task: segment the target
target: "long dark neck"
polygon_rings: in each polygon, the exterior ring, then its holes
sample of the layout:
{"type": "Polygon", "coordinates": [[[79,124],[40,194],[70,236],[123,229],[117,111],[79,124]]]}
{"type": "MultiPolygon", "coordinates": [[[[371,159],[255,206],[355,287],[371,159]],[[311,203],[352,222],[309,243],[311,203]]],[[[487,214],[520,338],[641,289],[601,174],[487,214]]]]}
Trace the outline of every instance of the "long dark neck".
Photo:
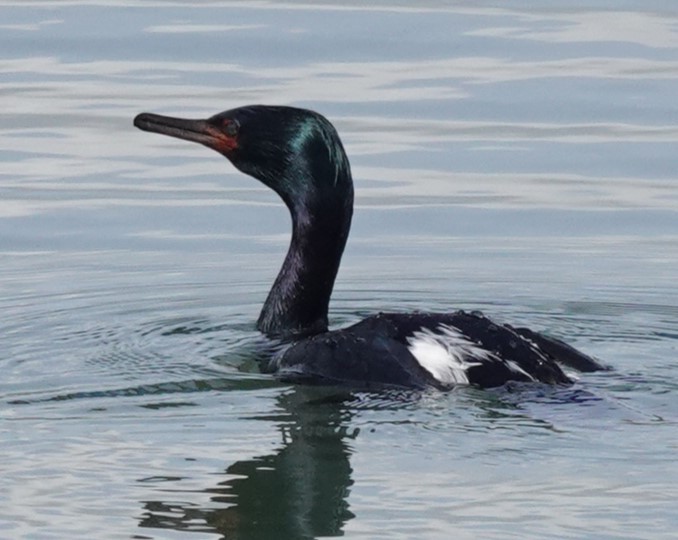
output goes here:
{"type": "Polygon", "coordinates": [[[352,183],[349,176],[347,184],[340,196],[336,194],[319,196],[311,203],[295,206],[288,203],[292,216],[292,238],[287,255],[261,312],[257,326],[260,331],[272,336],[285,337],[308,335],[326,331],[328,327],[328,309],[330,298],[350,228],[353,203],[352,183]]]}

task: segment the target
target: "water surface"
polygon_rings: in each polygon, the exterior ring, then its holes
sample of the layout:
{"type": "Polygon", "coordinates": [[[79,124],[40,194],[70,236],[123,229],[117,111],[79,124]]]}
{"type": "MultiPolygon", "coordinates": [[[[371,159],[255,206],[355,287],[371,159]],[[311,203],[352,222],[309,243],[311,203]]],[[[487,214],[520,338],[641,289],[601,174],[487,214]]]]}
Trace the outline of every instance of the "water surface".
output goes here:
{"type": "Polygon", "coordinates": [[[676,186],[678,127],[678,11],[663,2],[477,2],[287,3],[130,1],[0,1],[0,222],[1,444],[0,536],[10,538],[310,538],[345,535],[351,538],[673,538],[676,531],[678,342],[678,190],[676,186]],[[500,320],[532,327],[564,339],[615,368],[613,372],[583,375],[571,389],[516,386],[488,391],[366,393],[284,385],[258,373],[251,355],[262,342],[253,325],[287,247],[289,220],[275,196],[204,148],[136,131],[130,121],[140,111],[199,117],[257,101],[316,108],[336,123],[351,159],[356,185],[355,222],[331,305],[332,324],[338,327],[380,310],[477,308],[500,320]]]}

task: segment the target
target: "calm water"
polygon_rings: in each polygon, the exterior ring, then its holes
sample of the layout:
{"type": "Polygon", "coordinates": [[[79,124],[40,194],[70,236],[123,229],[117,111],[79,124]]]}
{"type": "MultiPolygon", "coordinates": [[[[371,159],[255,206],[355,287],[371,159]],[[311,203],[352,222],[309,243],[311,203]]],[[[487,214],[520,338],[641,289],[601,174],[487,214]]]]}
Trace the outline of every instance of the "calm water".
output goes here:
{"type": "Polygon", "coordinates": [[[10,539],[271,539],[339,536],[365,539],[674,538],[678,523],[678,282],[678,7],[667,1],[442,2],[382,2],[366,9],[363,2],[298,3],[127,1],[52,1],[0,1],[0,336],[0,537],[10,539]],[[336,123],[352,160],[357,194],[355,222],[331,307],[335,326],[379,310],[471,308],[562,337],[614,367],[614,372],[582,376],[572,388],[515,387],[489,391],[360,393],[283,385],[257,372],[251,356],[260,341],[253,324],[286,249],[289,221],[276,197],[204,148],[136,131],[130,121],[140,111],[199,117],[255,101],[317,108],[336,123]]]}

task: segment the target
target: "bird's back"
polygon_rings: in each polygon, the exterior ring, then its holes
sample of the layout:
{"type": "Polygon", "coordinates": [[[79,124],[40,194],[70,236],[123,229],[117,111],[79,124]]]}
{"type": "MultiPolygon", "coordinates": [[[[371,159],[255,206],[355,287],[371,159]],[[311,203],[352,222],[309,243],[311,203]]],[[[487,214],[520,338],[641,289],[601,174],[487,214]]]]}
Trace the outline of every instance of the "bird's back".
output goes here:
{"type": "Polygon", "coordinates": [[[558,358],[560,342],[534,332],[526,336],[522,330],[495,323],[480,313],[459,311],[447,314],[423,313],[401,314],[380,314],[371,316],[348,328],[319,334],[296,342],[279,352],[270,366],[282,380],[321,384],[348,383],[365,387],[380,386],[430,387],[445,388],[460,384],[471,384],[483,387],[499,386],[509,381],[538,382],[554,384],[566,384],[572,382],[559,366],[558,360],[572,366],[574,357],[579,363],[578,369],[589,367],[601,368],[594,360],[568,346],[569,358],[558,358]]]}

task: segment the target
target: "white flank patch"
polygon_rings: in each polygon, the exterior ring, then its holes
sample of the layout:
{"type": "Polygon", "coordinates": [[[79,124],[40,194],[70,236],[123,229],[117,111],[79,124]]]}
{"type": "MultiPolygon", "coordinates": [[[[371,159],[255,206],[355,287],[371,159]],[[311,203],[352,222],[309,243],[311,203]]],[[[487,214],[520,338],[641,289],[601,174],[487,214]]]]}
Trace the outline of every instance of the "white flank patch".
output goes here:
{"type": "Polygon", "coordinates": [[[469,384],[467,370],[472,367],[480,365],[485,361],[496,362],[501,361],[497,356],[472,341],[457,328],[447,325],[440,325],[434,330],[425,328],[416,332],[408,338],[409,350],[423,368],[430,372],[437,380],[444,384],[469,384]]]}

